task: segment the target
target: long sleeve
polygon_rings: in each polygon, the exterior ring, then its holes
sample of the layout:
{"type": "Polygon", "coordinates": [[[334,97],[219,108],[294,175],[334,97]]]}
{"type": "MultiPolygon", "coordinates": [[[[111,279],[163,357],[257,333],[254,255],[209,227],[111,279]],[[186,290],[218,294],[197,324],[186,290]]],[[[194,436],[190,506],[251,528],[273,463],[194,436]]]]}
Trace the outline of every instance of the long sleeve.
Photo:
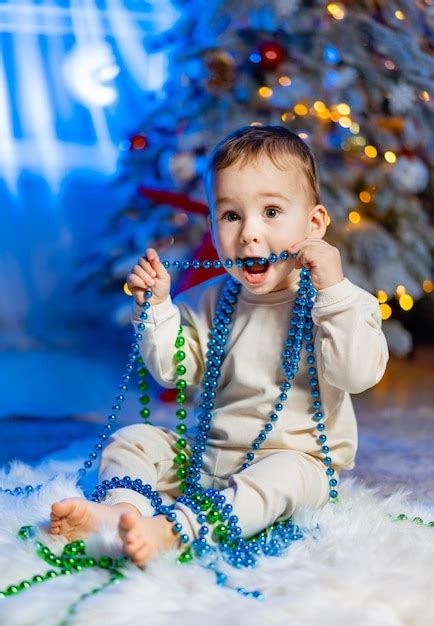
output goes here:
{"type": "Polygon", "coordinates": [[[386,339],[381,329],[381,318],[379,305],[376,298],[345,278],[340,283],[318,291],[312,311],[312,320],[318,328],[315,339],[315,350],[318,368],[327,382],[331,385],[349,393],[359,393],[377,384],[383,377],[389,356],[386,339]]]}
{"type": "MultiPolygon", "coordinates": [[[[175,342],[178,336],[178,328],[182,325],[185,344],[182,349],[187,356],[182,362],[186,368],[186,374],[182,377],[190,384],[198,384],[204,371],[204,365],[197,332],[192,318],[187,309],[174,303],[169,295],[165,301],[148,309],[148,319],[143,321],[145,328],[141,333],[143,337],[140,343],[140,352],[146,366],[155,380],[164,387],[174,388],[177,376],[175,371],[178,363],[173,357],[176,351],[175,342]]],[[[132,321],[136,332],[142,310],[141,306],[134,304],[132,321]]]]}

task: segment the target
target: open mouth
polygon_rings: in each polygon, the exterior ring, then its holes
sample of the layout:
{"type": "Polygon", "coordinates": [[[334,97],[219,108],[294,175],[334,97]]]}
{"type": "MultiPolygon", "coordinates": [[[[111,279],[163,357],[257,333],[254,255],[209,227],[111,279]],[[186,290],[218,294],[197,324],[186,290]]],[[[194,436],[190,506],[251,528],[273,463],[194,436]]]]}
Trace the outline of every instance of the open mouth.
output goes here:
{"type": "Polygon", "coordinates": [[[260,273],[265,273],[269,265],[269,261],[263,257],[244,257],[242,259],[245,264],[244,266],[249,272],[253,274],[260,273]],[[250,263],[246,262],[250,261],[250,263]]]}
{"type": "Polygon", "coordinates": [[[243,274],[248,282],[252,284],[258,284],[264,281],[268,273],[269,268],[270,264],[268,260],[262,257],[245,257],[241,259],[245,262],[242,269],[243,274]],[[247,266],[246,261],[253,261],[253,263],[250,262],[247,266]]]}

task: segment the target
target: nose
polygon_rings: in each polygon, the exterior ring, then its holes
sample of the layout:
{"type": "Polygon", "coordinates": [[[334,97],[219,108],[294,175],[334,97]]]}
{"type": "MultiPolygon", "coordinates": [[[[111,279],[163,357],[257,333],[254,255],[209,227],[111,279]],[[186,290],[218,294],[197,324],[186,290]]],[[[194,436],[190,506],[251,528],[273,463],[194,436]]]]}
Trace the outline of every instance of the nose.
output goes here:
{"type": "Polygon", "coordinates": [[[240,237],[240,241],[244,244],[251,242],[259,242],[260,238],[258,229],[251,220],[246,220],[243,225],[241,230],[240,237]]]}

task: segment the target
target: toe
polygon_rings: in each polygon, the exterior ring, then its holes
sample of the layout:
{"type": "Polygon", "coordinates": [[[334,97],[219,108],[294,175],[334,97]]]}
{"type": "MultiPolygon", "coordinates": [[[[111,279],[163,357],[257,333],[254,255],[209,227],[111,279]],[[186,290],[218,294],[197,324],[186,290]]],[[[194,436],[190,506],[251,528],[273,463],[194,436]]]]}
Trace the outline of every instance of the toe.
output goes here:
{"type": "Polygon", "coordinates": [[[59,518],[67,516],[71,514],[75,507],[74,500],[70,499],[66,499],[59,502],[53,504],[51,510],[51,515],[56,516],[59,520],[59,518]]]}
{"type": "Polygon", "coordinates": [[[137,566],[142,567],[148,562],[151,558],[149,551],[147,548],[141,548],[143,549],[136,551],[135,555],[131,555],[131,557],[133,561],[137,566]]]}
{"type": "Polygon", "coordinates": [[[119,531],[123,533],[124,535],[133,529],[136,525],[139,518],[139,514],[131,513],[124,513],[120,516],[119,523],[119,531]]]}

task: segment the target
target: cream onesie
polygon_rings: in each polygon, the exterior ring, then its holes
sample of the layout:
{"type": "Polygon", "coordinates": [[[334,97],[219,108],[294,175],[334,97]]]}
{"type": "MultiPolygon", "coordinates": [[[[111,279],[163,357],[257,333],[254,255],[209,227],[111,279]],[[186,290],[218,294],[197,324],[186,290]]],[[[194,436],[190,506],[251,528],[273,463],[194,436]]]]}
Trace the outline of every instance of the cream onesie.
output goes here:
{"type": "MultiPolygon", "coordinates": [[[[320,507],[327,502],[330,489],[314,419],[306,350],[303,346],[298,372],[293,379],[278,420],[257,452],[250,468],[240,471],[251,444],[267,421],[281,392],[280,385],[287,380],[281,366],[281,355],[287,335],[293,304],[297,295],[299,272],[291,288],[262,295],[253,294],[242,285],[232,318],[232,326],[221,367],[207,447],[203,455],[201,486],[220,490],[238,518],[245,537],[253,535],[275,521],[288,518],[299,506],[320,507]]],[[[377,384],[383,376],[389,356],[387,345],[381,326],[380,308],[376,298],[344,277],[340,283],[317,291],[312,311],[316,368],[327,440],[337,479],[342,469],[353,469],[357,446],[357,425],[350,394],[359,393],[377,384]]],[[[187,424],[195,423],[201,402],[201,380],[204,373],[209,332],[219,299],[229,275],[225,274],[193,287],[149,309],[140,349],[145,364],[156,381],[166,388],[174,388],[176,380],[174,353],[179,326],[183,328],[186,373],[183,377],[189,385],[194,385],[193,416],[188,416],[187,424]]],[[[179,494],[174,457],[179,451],[174,445],[180,435],[166,428],[140,424],[122,428],[113,434],[101,458],[100,480],[127,475],[140,479],[159,491],[164,503],[173,503],[179,494]]],[[[120,488],[109,492],[105,501],[108,505],[126,501],[136,506],[143,515],[153,515],[153,509],[146,499],[135,491],[120,488]]],[[[184,503],[176,503],[175,508],[178,520],[190,537],[197,537],[199,525],[193,512],[184,503]]],[[[134,304],[133,323],[136,329],[142,307],[134,304]]],[[[190,444],[195,431],[189,427],[186,437],[190,444]]]]}

